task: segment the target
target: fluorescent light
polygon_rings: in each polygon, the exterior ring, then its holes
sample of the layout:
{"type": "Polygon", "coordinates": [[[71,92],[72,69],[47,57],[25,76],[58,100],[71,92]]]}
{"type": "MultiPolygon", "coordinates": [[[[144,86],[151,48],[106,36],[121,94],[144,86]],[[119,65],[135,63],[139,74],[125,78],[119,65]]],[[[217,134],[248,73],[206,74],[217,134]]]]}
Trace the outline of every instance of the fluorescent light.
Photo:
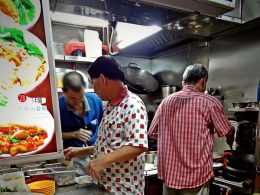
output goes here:
{"type": "Polygon", "coordinates": [[[50,12],[51,19],[52,21],[62,23],[76,25],[85,26],[102,27],[107,27],[108,25],[108,21],[98,18],[73,14],[66,13],[60,12],[56,12],[50,12]]]}
{"type": "Polygon", "coordinates": [[[117,47],[121,49],[133,44],[156,33],[161,30],[161,27],[157,26],[147,26],[132,24],[128,23],[118,22],[116,26],[116,41],[117,47]]]}

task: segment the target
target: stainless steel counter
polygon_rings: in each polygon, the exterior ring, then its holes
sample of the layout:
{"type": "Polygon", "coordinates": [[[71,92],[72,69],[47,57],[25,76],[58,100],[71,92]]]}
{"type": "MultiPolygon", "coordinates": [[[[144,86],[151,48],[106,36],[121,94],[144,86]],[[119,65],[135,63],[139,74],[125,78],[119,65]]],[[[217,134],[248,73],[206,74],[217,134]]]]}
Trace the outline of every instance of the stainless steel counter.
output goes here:
{"type": "Polygon", "coordinates": [[[65,186],[61,187],[56,187],[56,191],[55,195],[80,195],[84,194],[93,195],[109,195],[114,194],[105,190],[99,186],[95,184],[90,184],[80,185],[76,184],[76,185],[65,186]]]}

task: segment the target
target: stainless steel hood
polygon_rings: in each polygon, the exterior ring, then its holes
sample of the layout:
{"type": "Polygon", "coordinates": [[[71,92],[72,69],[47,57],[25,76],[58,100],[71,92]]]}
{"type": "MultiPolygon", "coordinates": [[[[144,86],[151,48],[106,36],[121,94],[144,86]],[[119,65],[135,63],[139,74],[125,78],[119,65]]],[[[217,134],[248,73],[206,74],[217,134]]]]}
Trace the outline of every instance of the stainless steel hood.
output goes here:
{"type": "Polygon", "coordinates": [[[83,16],[91,16],[105,19],[111,22],[117,22],[117,21],[143,25],[158,25],[164,28],[163,30],[156,34],[146,39],[124,49],[122,49],[118,55],[152,58],[157,54],[181,46],[198,41],[210,40],[211,39],[226,31],[240,27],[244,21],[242,17],[242,12],[247,14],[247,21],[251,19],[258,20],[260,13],[260,0],[246,0],[245,2],[242,0],[83,0],[50,0],[51,10],[76,14],[83,16]],[[252,5],[254,6],[255,13],[253,16],[249,16],[249,10],[252,10],[252,5]],[[218,2],[224,2],[228,5],[222,5],[218,2]],[[233,9],[234,3],[235,1],[235,8],[232,12],[228,12],[233,9]],[[221,14],[225,13],[226,14],[216,17],[215,15],[221,14]],[[254,4],[250,4],[250,1],[254,1],[254,4]]]}
{"type": "Polygon", "coordinates": [[[237,0],[140,0],[140,2],[143,2],[159,6],[181,10],[191,12],[199,12],[200,14],[215,17],[231,11],[235,8],[235,1],[237,0]]]}

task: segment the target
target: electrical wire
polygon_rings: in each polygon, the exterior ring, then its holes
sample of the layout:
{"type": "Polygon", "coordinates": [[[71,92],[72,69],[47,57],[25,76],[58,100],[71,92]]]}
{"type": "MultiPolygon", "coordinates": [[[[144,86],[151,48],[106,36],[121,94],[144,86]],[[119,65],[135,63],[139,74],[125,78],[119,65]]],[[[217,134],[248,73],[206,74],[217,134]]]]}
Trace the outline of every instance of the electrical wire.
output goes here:
{"type": "Polygon", "coordinates": [[[53,14],[56,10],[58,2],[58,0],[55,0],[54,5],[54,7],[52,12],[53,14]]]}
{"type": "Polygon", "coordinates": [[[109,54],[114,55],[118,54],[120,52],[118,51],[114,52],[111,50],[112,46],[112,41],[114,34],[115,30],[113,26],[111,26],[112,30],[111,35],[109,42],[109,54]]]}
{"type": "MultiPolygon", "coordinates": [[[[109,50],[109,54],[111,55],[115,55],[119,53],[119,51],[113,52],[112,49],[112,41],[114,34],[115,30],[113,26],[111,26],[111,35],[109,38],[109,26],[107,29],[107,39],[109,50]]],[[[109,13],[107,5],[106,0],[101,0],[104,4],[105,10],[108,15],[109,20],[111,18],[110,15],[110,11],[109,13]]]]}
{"type": "Polygon", "coordinates": [[[104,5],[105,9],[108,13],[109,14],[107,7],[106,0],[100,0],[104,2],[104,5]]]}

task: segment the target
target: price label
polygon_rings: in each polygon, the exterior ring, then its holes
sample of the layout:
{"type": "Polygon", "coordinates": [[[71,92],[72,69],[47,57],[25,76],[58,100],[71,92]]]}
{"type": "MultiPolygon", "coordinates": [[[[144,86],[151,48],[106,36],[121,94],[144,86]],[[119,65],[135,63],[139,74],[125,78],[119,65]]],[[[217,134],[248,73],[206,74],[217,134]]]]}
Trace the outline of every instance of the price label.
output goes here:
{"type": "Polygon", "coordinates": [[[46,98],[36,97],[32,98],[31,99],[32,103],[34,103],[45,104],[46,102],[46,98]]]}

